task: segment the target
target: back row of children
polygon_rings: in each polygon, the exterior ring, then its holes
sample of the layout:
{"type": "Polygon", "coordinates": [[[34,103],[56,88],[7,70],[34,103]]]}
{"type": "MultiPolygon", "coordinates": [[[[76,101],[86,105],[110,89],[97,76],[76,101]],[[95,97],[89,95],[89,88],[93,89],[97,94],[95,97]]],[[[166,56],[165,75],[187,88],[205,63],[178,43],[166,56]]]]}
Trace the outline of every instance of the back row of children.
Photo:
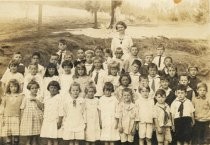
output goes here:
{"type": "Polygon", "coordinates": [[[78,144],[80,140],[85,140],[93,145],[96,140],[104,141],[106,145],[111,144],[119,140],[123,143],[129,143],[133,142],[135,131],[138,127],[139,141],[140,145],[146,140],[147,144],[151,144],[152,133],[155,125],[157,138],[159,144],[167,144],[172,141],[170,127],[175,131],[175,137],[178,144],[182,143],[189,144],[193,133],[193,144],[201,143],[204,139],[204,135],[210,119],[210,108],[209,99],[206,95],[207,91],[207,84],[201,83],[197,77],[198,68],[194,66],[188,67],[188,74],[183,74],[177,75],[177,68],[173,63],[172,58],[163,56],[165,48],[161,44],[157,48],[157,52],[158,56],[153,59],[153,55],[149,53],[145,54],[144,65],[138,54],[139,50],[136,46],[130,48],[130,58],[126,60],[122,59],[123,52],[121,48],[116,48],[113,58],[111,49],[103,49],[97,46],[95,51],[79,49],[77,52],[77,59],[73,59],[73,54],[66,50],[66,41],[62,39],[59,43],[59,50],[57,54],[52,54],[49,63],[46,68],[40,65],[39,61],[41,57],[39,52],[33,53],[30,65],[26,69],[21,62],[22,57],[20,53],[15,53],[7,71],[6,71],[1,80],[3,89],[5,94],[1,99],[1,117],[3,118],[1,136],[7,137],[6,143],[11,144],[11,140],[17,145],[19,141],[18,136],[27,136],[27,145],[32,144],[36,144],[38,135],[48,139],[48,144],[58,144],[58,138],[62,138],[69,141],[69,144],[78,144]],[[44,110],[44,118],[42,124],[42,111],[44,110]],[[14,139],[10,140],[13,135],[14,139]],[[191,124],[195,124],[193,128],[191,124]]]}

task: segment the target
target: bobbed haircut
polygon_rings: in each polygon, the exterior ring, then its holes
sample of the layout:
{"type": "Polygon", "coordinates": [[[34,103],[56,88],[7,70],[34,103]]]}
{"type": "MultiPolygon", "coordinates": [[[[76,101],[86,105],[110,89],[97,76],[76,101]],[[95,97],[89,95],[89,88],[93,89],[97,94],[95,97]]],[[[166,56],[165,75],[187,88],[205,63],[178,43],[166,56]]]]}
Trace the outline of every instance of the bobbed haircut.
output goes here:
{"type": "Polygon", "coordinates": [[[32,85],[36,85],[38,89],[39,87],[40,89],[40,87],[39,83],[34,80],[32,80],[28,83],[27,88],[29,90],[30,90],[32,85]]]}
{"type": "Polygon", "coordinates": [[[109,91],[114,92],[114,87],[112,83],[110,82],[105,82],[103,89],[103,92],[107,91],[105,90],[109,91]]]}
{"type": "Polygon", "coordinates": [[[20,93],[21,89],[20,91],[20,86],[19,82],[15,79],[11,79],[8,83],[6,87],[6,93],[11,94],[10,85],[13,85],[17,87],[17,92],[15,93],[20,93]]]}
{"type": "Polygon", "coordinates": [[[47,89],[49,92],[49,87],[52,86],[58,87],[57,88],[59,91],[61,89],[60,84],[56,81],[52,81],[48,84],[47,89]]]}
{"type": "Polygon", "coordinates": [[[122,21],[118,21],[116,24],[116,31],[118,28],[117,27],[118,25],[122,25],[126,30],[127,28],[127,24],[126,26],[125,22],[122,21]]]}
{"type": "Polygon", "coordinates": [[[158,89],[155,94],[155,96],[159,95],[162,96],[166,96],[166,92],[162,89],[158,89]]]}

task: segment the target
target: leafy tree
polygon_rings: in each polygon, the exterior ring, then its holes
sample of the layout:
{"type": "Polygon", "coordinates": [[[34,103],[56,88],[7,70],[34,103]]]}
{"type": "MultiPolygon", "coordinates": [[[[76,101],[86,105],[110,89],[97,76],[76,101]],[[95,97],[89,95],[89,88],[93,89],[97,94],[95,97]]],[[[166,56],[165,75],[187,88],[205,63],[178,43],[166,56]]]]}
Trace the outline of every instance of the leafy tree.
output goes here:
{"type": "Polygon", "coordinates": [[[98,28],[98,22],[97,13],[100,9],[100,2],[97,0],[89,0],[85,2],[85,9],[93,14],[94,14],[94,28],[98,28]]]}

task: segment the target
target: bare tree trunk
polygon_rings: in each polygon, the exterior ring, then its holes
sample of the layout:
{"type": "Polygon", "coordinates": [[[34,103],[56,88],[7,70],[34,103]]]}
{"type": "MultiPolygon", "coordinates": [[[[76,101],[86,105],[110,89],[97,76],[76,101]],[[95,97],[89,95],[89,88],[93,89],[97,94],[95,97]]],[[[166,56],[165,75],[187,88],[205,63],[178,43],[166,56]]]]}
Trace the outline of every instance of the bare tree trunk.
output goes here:
{"type": "Polygon", "coordinates": [[[42,4],[39,4],[38,9],[38,32],[40,33],[42,25],[42,4]]]}
{"type": "Polygon", "coordinates": [[[94,11],[94,28],[97,29],[98,27],[97,15],[97,11],[94,11]]]}
{"type": "Polygon", "coordinates": [[[114,25],[115,19],[115,1],[112,0],[111,3],[111,19],[110,24],[108,28],[108,29],[112,29],[114,25]]]}

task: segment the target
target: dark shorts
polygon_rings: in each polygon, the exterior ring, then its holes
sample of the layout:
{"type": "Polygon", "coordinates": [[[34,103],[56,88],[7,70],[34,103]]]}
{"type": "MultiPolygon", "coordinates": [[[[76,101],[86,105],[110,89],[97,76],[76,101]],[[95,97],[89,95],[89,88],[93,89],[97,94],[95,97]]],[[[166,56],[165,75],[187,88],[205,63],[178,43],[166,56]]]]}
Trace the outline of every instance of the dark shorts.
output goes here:
{"type": "Polygon", "coordinates": [[[175,136],[177,141],[182,142],[190,142],[192,137],[192,121],[191,117],[179,117],[181,118],[177,118],[174,120],[175,128],[175,136]]]}

